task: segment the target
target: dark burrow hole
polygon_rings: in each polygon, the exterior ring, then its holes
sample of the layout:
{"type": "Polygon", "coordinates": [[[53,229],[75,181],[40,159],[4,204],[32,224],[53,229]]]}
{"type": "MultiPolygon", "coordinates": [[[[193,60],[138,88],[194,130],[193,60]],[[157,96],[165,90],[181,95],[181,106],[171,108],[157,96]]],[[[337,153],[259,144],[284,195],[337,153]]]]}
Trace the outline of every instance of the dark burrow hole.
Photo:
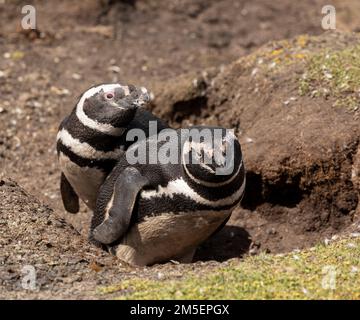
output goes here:
{"type": "Polygon", "coordinates": [[[172,108],[172,113],[171,118],[173,122],[179,123],[188,118],[192,115],[197,117],[201,117],[202,108],[203,109],[207,107],[207,97],[203,96],[199,97],[196,97],[196,98],[184,101],[180,101],[175,103],[172,108]]]}
{"type": "Polygon", "coordinates": [[[341,180],[334,182],[334,189],[321,185],[312,190],[303,190],[300,186],[301,175],[290,177],[284,175],[275,181],[263,181],[263,177],[257,173],[249,171],[247,175],[247,184],[245,196],[241,204],[242,209],[232,214],[237,217],[229,222],[224,228],[201,245],[197,250],[194,261],[202,261],[215,260],[221,262],[233,258],[238,258],[248,254],[251,247],[252,255],[263,251],[273,253],[288,252],[298,248],[303,249],[311,246],[344,231],[353,221],[352,213],[354,213],[358,203],[358,197],[353,188],[347,183],[341,180]],[[340,196],[333,190],[337,190],[340,196]]]}
{"type": "Polygon", "coordinates": [[[194,261],[204,261],[215,260],[221,262],[225,261],[232,258],[241,256],[249,251],[251,243],[250,235],[245,229],[235,226],[227,225],[213,236],[197,248],[194,258],[194,261]]]}
{"type": "Polygon", "coordinates": [[[241,204],[244,209],[255,210],[260,204],[267,203],[283,206],[289,208],[293,208],[300,203],[306,193],[300,187],[300,182],[301,176],[298,174],[290,179],[285,175],[281,177],[274,183],[267,181],[264,182],[261,174],[256,173],[249,171],[246,175],[247,182],[245,194],[241,204]]]}

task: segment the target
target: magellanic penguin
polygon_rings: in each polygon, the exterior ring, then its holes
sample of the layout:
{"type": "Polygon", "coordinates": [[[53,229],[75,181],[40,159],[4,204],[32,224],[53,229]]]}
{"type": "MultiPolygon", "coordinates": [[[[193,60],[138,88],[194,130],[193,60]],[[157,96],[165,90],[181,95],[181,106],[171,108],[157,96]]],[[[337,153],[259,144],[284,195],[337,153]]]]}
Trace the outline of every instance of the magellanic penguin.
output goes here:
{"type": "Polygon", "coordinates": [[[102,84],[90,88],[82,94],[72,113],[61,122],[57,136],[57,150],[61,171],[60,189],[64,206],[68,212],[75,213],[79,212],[79,197],[91,210],[95,208],[97,194],[99,188],[118,160],[132,142],[126,139],[126,133],[134,127],[143,130],[145,135],[149,136],[149,122],[154,120],[157,124],[157,129],[161,130],[167,127],[163,122],[141,107],[149,103],[149,94],[144,87],[139,88],[131,85],[127,86],[118,84],[102,84]]]}
{"type": "Polygon", "coordinates": [[[233,210],[241,201],[245,186],[245,169],[240,145],[233,132],[222,128],[206,127],[193,127],[190,131],[166,129],[172,139],[158,139],[154,136],[133,145],[127,150],[100,189],[90,231],[90,240],[98,245],[103,244],[115,255],[122,260],[134,265],[147,265],[164,262],[174,259],[183,262],[191,262],[197,246],[225,225],[233,210]],[[191,133],[193,129],[200,131],[206,130],[213,135],[213,144],[205,143],[203,139],[193,140],[191,133]],[[133,161],[133,154],[139,154],[147,151],[146,162],[133,161]],[[157,153],[157,162],[148,160],[157,153]],[[225,161],[215,154],[224,156],[224,150],[226,154],[225,161]],[[173,141],[178,141],[175,147],[173,141]]]}

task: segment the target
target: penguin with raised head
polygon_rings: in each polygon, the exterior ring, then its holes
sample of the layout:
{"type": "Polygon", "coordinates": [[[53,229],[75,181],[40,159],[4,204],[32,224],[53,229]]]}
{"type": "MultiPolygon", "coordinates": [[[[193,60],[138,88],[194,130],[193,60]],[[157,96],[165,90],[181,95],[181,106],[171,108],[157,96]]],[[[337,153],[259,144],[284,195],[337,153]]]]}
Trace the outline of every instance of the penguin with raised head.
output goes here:
{"type": "Polygon", "coordinates": [[[194,127],[189,130],[180,129],[176,130],[166,129],[173,132],[171,141],[157,137],[152,137],[134,144],[127,150],[100,189],[90,231],[90,240],[98,244],[106,245],[110,252],[126,262],[136,265],[146,265],[168,261],[172,259],[184,262],[190,262],[198,245],[224,226],[230,216],[232,211],[241,201],[245,186],[245,173],[240,144],[232,132],[222,128],[194,127]],[[206,131],[211,134],[214,143],[210,144],[201,139],[194,141],[190,130],[206,131]],[[146,152],[146,161],[133,161],[133,155],[146,152]],[[158,159],[156,163],[149,161],[156,151],[158,159]]]}
{"type": "Polygon", "coordinates": [[[139,88],[132,85],[108,84],[102,84],[90,88],[82,94],[72,113],[61,122],[57,136],[57,150],[61,171],[60,189],[64,207],[68,212],[75,213],[79,212],[79,197],[90,209],[94,209],[99,188],[120,157],[132,143],[126,139],[127,132],[135,127],[144,131],[145,136],[149,136],[149,121],[156,121],[158,130],[168,127],[150,112],[142,108],[150,101],[148,91],[144,87],[139,88]]]}

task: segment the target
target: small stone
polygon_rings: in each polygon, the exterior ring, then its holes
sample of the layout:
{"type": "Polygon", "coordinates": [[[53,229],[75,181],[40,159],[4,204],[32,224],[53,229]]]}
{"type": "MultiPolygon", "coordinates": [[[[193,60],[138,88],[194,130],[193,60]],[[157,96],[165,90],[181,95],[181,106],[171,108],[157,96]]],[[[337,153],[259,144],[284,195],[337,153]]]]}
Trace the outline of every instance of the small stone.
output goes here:
{"type": "Polygon", "coordinates": [[[28,101],[25,105],[27,106],[25,107],[36,108],[41,108],[42,106],[42,104],[41,103],[37,101],[31,100],[32,101],[28,101]]]}
{"type": "Polygon", "coordinates": [[[164,275],[163,273],[159,272],[157,273],[157,277],[159,280],[163,280],[165,276],[164,275]]]}
{"type": "Polygon", "coordinates": [[[258,68],[254,68],[251,73],[251,76],[254,76],[258,73],[259,69],[258,68]]]}
{"type": "Polygon", "coordinates": [[[306,288],[302,288],[302,292],[306,295],[308,295],[309,292],[308,291],[306,288]]]}
{"type": "Polygon", "coordinates": [[[276,62],[272,62],[269,66],[270,69],[272,69],[276,67],[276,62]]]}
{"type": "Polygon", "coordinates": [[[70,91],[69,90],[65,88],[61,89],[54,86],[53,85],[50,89],[50,91],[60,96],[66,96],[70,94],[70,91]]]}
{"type": "Polygon", "coordinates": [[[359,271],[358,267],[354,266],[352,266],[351,269],[351,273],[358,273],[359,271]]]}
{"type": "Polygon", "coordinates": [[[358,246],[356,244],[352,243],[348,243],[347,246],[349,248],[355,248],[358,246]]]}
{"type": "Polygon", "coordinates": [[[121,68],[119,66],[113,65],[109,67],[108,70],[114,73],[119,73],[121,72],[121,68]]]}
{"type": "Polygon", "coordinates": [[[72,76],[73,79],[78,80],[82,79],[82,76],[81,75],[77,73],[73,73],[72,76]]]}
{"type": "Polygon", "coordinates": [[[324,75],[327,79],[332,79],[333,77],[333,75],[331,73],[327,72],[325,72],[324,75]]]}
{"type": "Polygon", "coordinates": [[[33,101],[33,106],[34,108],[38,108],[42,107],[42,104],[41,103],[37,101],[33,101]]]}
{"type": "Polygon", "coordinates": [[[291,100],[287,100],[282,103],[286,106],[289,105],[290,101],[291,100]]]}

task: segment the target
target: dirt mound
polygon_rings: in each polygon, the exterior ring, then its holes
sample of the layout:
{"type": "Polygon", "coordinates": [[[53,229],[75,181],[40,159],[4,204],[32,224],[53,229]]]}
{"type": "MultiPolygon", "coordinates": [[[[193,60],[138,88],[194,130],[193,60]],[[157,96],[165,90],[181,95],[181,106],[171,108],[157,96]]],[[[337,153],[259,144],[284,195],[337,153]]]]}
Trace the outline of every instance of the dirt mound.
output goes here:
{"type": "Polygon", "coordinates": [[[85,239],[62,219],[57,216],[50,208],[42,204],[12,181],[7,179],[0,179],[0,226],[0,298],[45,297],[57,296],[59,298],[71,295],[78,297],[95,295],[96,285],[116,280],[121,271],[126,271],[118,262],[114,263],[113,259],[99,250],[89,245],[85,239]],[[26,276],[29,272],[28,266],[35,268],[36,276],[36,289],[32,291],[22,288],[22,282],[26,280],[26,276]],[[102,271],[105,264],[107,271],[102,271]]]}
{"type": "Polygon", "coordinates": [[[355,35],[329,34],[316,38],[302,36],[290,41],[275,42],[260,49],[251,55],[240,59],[229,66],[180,77],[169,84],[157,87],[158,94],[154,101],[153,110],[175,126],[194,124],[221,125],[235,128],[241,140],[247,169],[247,191],[241,207],[236,210],[230,222],[231,225],[242,227],[249,232],[257,248],[273,252],[280,252],[311,245],[320,240],[345,230],[355,218],[359,200],[358,176],[359,172],[359,138],[360,134],[358,86],[360,79],[358,72],[352,73],[357,67],[352,62],[360,57],[359,37],[355,35]],[[341,70],[346,70],[348,76],[343,76],[341,70]]]}

